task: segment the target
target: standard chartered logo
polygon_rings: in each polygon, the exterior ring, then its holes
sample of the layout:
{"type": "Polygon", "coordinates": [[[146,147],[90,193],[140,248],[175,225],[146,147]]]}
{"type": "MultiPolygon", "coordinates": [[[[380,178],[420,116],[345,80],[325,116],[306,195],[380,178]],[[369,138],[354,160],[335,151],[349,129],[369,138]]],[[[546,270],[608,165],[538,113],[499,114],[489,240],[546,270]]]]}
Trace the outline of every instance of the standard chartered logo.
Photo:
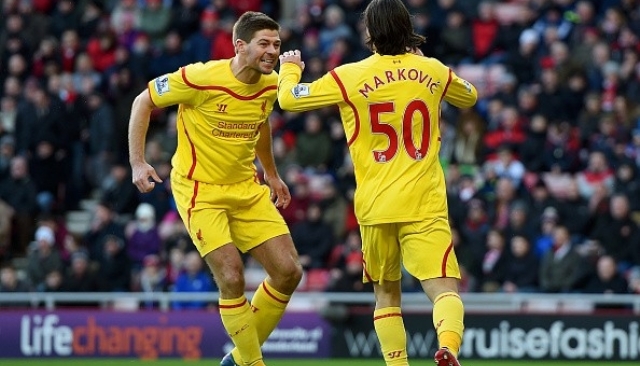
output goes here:
{"type": "Polygon", "coordinates": [[[622,359],[636,359],[639,355],[640,343],[638,322],[631,322],[624,328],[618,327],[611,321],[606,321],[601,328],[587,328],[567,327],[563,321],[555,321],[547,328],[538,327],[527,330],[517,327],[512,327],[508,321],[501,321],[497,328],[487,330],[479,328],[466,328],[461,353],[465,357],[496,358],[562,358],[575,359],[579,358],[598,359],[608,359],[618,357],[622,359]]]}

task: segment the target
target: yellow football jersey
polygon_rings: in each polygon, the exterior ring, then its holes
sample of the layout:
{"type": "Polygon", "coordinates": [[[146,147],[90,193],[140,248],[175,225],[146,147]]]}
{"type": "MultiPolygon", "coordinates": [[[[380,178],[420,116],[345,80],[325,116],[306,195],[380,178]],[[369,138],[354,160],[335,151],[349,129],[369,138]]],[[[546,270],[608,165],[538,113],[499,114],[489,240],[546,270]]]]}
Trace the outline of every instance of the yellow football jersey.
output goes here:
{"type": "Polygon", "coordinates": [[[150,81],[148,87],[152,101],[158,108],[179,104],[177,120],[178,138],[177,149],[172,159],[173,169],[179,174],[189,179],[215,184],[230,184],[240,182],[255,176],[255,146],[259,136],[259,129],[271,112],[277,96],[276,85],[278,76],[276,72],[262,76],[259,82],[254,84],[245,84],[236,79],[232,72],[230,64],[231,60],[227,59],[187,65],[172,73],[164,75],[150,81]]]}
{"type": "Polygon", "coordinates": [[[438,157],[441,142],[439,124],[442,100],[446,101],[458,107],[469,107],[474,105],[477,99],[477,92],[474,86],[467,81],[460,78],[449,68],[436,59],[410,54],[387,56],[375,54],[359,62],[340,66],[313,83],[298,84],[302,70],[293,63],[284,63],[280,69],[278,98],[281,108],[290,111],[303,111],[338,104],[354,166],[357,186],[355,197],[355,212],[360,224],[367,225],[386,223],[419,221],[435,217],[447,217],[445,178],[438,157]]]}

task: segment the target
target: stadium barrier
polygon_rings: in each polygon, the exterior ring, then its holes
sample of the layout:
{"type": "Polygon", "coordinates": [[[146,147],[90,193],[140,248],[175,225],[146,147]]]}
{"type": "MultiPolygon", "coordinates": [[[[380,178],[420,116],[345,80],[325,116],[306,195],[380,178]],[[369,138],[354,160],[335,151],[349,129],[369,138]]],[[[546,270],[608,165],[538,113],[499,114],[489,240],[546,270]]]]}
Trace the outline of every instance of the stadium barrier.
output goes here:
{"type": "MultiPolygon", "coordinates": [[[[223,328],[215,306],[217,293],[20,293],[2,294],[0,299],[3,308],[0,314],[0,358],[77,357],[131,357],[144,359],[165,358],[197,359],[222,357],[232,346],[223,328]],[[170,310],[172,301],[191,301],[196,300],[209,301],[214,305],[204,310],[170,310]],[[91,309],[86,305],[99,305],[91,309]]],[[[538,294],[462,294],[468,312],[465,319],[466,330],[461,355],[466,359],[553,359],[636,360],[640,358],[640,297],[632,295],[538,294]]],[[[312,293],[296,293],[281,323],[264,346],[265,358],[381,358],[371,318],[372,294],[312,293]]],[[[436,348],[436,338],[430,315],[431,306],[422,293],[410,293],[405,296],[404,302],[409,356],[413,358],[430,358],[436,348]]]]}

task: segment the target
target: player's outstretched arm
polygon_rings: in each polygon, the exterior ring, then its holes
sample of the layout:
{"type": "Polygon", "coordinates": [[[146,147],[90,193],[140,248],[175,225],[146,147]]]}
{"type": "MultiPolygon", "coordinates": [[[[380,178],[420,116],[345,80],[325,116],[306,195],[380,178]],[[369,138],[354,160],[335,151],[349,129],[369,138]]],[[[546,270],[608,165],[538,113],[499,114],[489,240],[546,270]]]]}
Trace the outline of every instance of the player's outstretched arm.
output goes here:
{"type": "Polygon", "coordinates": [[[468,108],[474,106],[477,101],[478,94],[476,88],[469,82],[459,77],[451,69],[450,72],[451,81],[448,86],[444,98],[446,101],[455,106],[461,108],[468,108]]]}
{"type": "Polygon", "coordinates": [[[145,89],[135,98],[132,106],[128,129],[128,137],[129,159],[132,170],[132,180],[140,192],[145,193],[151,191],[155,186],[155,182],[161,183],[162,181],[154,169],[144,160],[145,141],[150,119],[150,115],[154,107],[148,90],[145,89]]]}
{"type": "Polygon", "coordinates": [[[280,57],[280,67],[278,83],[278,99],[280,107],[286,111],[301,112],[320,108],[336,104],[342,101],[342,95],[333,77],[328,73],[321,78],[311,83],[300,83],[302,72],[304,69],[304,62],[301,61],[301,55],[299,50],[284,52],[280,57]]]}

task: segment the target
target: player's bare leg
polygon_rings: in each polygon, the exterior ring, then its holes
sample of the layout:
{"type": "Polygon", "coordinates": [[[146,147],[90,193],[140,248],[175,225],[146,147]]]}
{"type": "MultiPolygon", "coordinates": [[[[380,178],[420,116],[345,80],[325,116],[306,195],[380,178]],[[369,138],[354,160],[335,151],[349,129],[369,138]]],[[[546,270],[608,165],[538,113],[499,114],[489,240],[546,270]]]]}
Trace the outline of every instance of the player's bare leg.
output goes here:
{"type": "MultiPolygon", "coordinates": [[[[264,268],[268,276],[258,288],[252,299],[251,306],[254,313],[254,320],[259,342],[261,346],[281,320],[291,296],[297,287],[302,277],[302,267],[299,262],[297,252],[289,234],[275,237],[248,251],[264,268]]],[[[234,349],[221,361],[221,366],[231,366],[242,363],[239,349],[234,349]]]]}
{"type": "Polygon", "coordinates": [[[463,327],[464,308],[460,297],[458,293],[458,279],[454,278],[435,278],[421,281],[422,288],[434,305],[433,308],[433,321],[436,331],[440,349],[435,353],[434,360],[437,366],[460,366],[457,357],[462,340],[464,325],[463,327]]]}
{"type": "Polygon", "coordinates": [[[244,294],[245,285],[243,264],[240,254],[235,246],[229,243],[208,253],[204,258],[212,272],[220,293],[219,305],[220,313],[224,327],[242,356],[242,359],[247,360],[246,365],[255,366],[264,366],[261,349],[253,319],[251,308],[244,294]]]}
{"type": "Polygon", "coordinates": [[[383,281],[382,283],[373,283],[376,303],[375,309],[373,317],[374,325],[380,344],[384,359],[387,366],[409,366],[406,349],[406,334],[401,311],[401,285],[400,281],[383,281]]]}

